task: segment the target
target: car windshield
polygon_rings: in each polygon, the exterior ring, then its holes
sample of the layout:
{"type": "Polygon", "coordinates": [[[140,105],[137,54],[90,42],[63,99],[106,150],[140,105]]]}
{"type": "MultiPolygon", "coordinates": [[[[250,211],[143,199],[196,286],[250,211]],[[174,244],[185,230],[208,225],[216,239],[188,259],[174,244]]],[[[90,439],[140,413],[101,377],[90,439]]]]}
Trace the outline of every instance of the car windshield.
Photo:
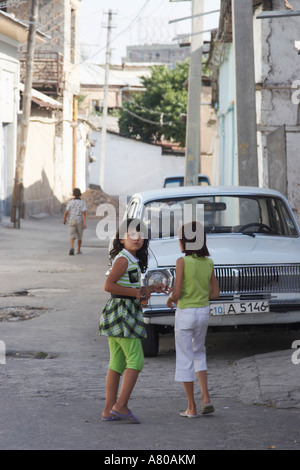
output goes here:
{"type": "Polygon", "coordinates": [[[179,227],[185,222],[192,220],[204,221],[205,230],[207,234],[228,233],[238,233],[253,236],[257,234],[276,236],[297,237],[298,233],[291,214],[284,201],[277,197],[263,196],[225,196],[219,195],[217,196],[209,196],[163,199],[149,202],[144,206],[143,219],[149,231],[149,238],[164,238],[176,236],[179,227]]]}

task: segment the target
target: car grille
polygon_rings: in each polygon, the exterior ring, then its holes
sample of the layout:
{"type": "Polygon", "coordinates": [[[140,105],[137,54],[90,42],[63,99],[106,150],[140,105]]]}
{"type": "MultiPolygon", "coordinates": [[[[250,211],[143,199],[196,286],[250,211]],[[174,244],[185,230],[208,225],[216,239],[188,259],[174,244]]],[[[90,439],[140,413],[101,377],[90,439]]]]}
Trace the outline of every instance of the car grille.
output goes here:
{"type": "Polygon", "coordinates": [[[266,292],[270,293],[275,292],[300,292],[300,266],[264,266],[220,267],[215,267],[216,278],[218,279],[221,293],[250,293],[255,292],[257,293],[266,292]]]}

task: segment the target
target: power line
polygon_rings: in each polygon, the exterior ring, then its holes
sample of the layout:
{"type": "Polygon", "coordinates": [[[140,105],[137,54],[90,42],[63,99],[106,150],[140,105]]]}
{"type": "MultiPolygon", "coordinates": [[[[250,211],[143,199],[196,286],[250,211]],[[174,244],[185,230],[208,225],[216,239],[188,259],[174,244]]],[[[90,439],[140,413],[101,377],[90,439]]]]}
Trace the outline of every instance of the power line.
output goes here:
{"type": "MultiPolygon", "coordinates": [[[[143,12],[150,0],[146,0],[146,1],[142,7],[134,18],[128,26],[114,37],[114,38],[110,40],[109,46],[119,37],[123,34],[128,30],[132,28],[134,24],[139,18],[143,12]]],[[[90,56],[86,59],[85,59],[78,64],[76,65],[78,66],[87,61],[91,59],[97,55],[101,52],[106,49],[106,46],[105,46],[101,48],[96,52],[96,53],[90,56]]]]}
{"type": "Polygon", "coordinates": [[[145,107],[141,105],[139,105],[131,101],[127,101],[127,103],[132,104],[137,107],[146,111],[149,112],[154,113],[152,114],[162,115],[162,114],[166,116],[173,116],[173,114],[159,111],[156,111],[145,107]]]}
{"type": "Polygon", "coordinates": [[[166,126],[172,126],[173,124],[173,122],[171,121],[167,123],[164,123],[162,122],[163,116],[164,113],[160,113],[162,116],[162,118],[160,122],[153,121],[145,118],[143,118],[135,113],[126,108],[122,108],[124,111],[136,118],[140,120],[149,124],[156,125],[160,127],[166,126]]]}

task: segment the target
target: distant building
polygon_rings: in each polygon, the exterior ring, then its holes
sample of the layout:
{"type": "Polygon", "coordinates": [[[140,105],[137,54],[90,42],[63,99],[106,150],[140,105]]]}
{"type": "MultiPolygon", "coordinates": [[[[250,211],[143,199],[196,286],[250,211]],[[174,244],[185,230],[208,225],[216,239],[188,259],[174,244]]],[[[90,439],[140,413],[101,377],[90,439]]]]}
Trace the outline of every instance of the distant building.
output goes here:
{"type": "MultiPolygon", "coordinates": [[[[108,106],[108,110],[118,109],[122,107],[123,102],[130,100],[131,94],[142,93],[144,89],[141,78],[151,76],[151,71],[150,64],[132,64],[128,63],[121,66],[112,65],[110,68],[109,79],[108,106]]],[[[95,115],[102,113],[104,98],[105,70],[105,66],[89,62],[83,62],[80,67],[80,73],[81,99],[79,111],[86,116],[95,115]]]]}
{"type": "Polygon", "coordinates": [[[190,54],[190,47],[181,47],[177,44],[174,45],[170,44],[154,44],[150,45],[145,45],[127,46],[127,53],[126,62],[133,62],[158,63],[167,65],[171,68],[175,68],[178,62],[181,62],[189,58],[190,54]]]}

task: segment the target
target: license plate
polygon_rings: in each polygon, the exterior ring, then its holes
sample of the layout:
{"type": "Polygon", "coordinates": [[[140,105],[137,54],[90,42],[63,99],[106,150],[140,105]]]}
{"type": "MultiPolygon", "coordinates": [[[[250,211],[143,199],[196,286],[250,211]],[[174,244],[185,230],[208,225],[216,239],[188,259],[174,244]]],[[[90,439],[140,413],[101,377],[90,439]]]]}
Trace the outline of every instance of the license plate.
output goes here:
{"type": "Polygon", "coordinates": [[[210,309],[210,314],[214,316],[221,315],[241,314],[256,313],[269,312],[269,302],[265,301],[258,301],[256,302],[243,302],[223,303],[211,304],[210,309]]]}

